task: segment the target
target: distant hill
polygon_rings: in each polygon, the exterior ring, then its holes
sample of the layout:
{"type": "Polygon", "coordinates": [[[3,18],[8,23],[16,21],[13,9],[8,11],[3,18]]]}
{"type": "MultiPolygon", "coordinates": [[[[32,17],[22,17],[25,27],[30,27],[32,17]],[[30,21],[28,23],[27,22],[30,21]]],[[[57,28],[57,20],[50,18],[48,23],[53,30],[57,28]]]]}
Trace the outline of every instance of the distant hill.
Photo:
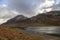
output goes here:
{"type": "Polygon", "coordinates": [[[28,18],[22,15],[17,15],[17,16],[9,20],[5,23],[3,24],[11,24],[16,23],[23,20],[27,19],[28,18]]]}
{"type": "Polygon", "coordinates": [[[21,19],[17,20],[17,17],[13,18],[13,19],[7,21],[5,24],[7,24],[10,23],[10,25],[12,25],[11,23],[13,22],[14,25],[14,22],[16,22],[15,24],[17,24],[18,26],[60,26],[60,11],[51,11],[52,12],[42,13],[42,14],[38,14],[38,15],[32,17],[31,18],[21,17],[21,19]],[[13,20],[12,22],[11,20],[13,20]],[[23,19],[23,20],[20,20],[23,19]],[[17,21],[16,21],[17,20],[17,21]],[[10,21],[11,21],[11,22],[10,21]]]}

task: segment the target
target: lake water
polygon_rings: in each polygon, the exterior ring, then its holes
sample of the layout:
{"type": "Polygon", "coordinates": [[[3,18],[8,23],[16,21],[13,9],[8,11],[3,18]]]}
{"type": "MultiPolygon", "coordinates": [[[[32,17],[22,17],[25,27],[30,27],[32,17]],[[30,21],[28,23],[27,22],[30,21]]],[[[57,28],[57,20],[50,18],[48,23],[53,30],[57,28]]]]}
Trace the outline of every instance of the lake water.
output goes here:
{"type": "Polygon", "coordinates": [[[60,27],[28,27],[26,28],[25,29],[25,30],[35,32],[44,33],[55,34],[59,34],[60,36],[60,27]]]}

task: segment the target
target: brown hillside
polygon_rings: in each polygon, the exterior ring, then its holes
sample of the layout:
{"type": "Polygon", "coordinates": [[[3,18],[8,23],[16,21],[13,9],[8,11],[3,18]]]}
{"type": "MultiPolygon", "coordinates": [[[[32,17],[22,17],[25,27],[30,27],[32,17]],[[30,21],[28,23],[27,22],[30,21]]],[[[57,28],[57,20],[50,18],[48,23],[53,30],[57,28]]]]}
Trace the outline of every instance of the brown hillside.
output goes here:
{"type": "Polygon", "coordinates": [[[14,29],[4,27],[0,26],[0,40],[45,40],[45,38],[38,36],[34,35],[30,35],[22,31],[23,30],[18,31],[14,29]]]}

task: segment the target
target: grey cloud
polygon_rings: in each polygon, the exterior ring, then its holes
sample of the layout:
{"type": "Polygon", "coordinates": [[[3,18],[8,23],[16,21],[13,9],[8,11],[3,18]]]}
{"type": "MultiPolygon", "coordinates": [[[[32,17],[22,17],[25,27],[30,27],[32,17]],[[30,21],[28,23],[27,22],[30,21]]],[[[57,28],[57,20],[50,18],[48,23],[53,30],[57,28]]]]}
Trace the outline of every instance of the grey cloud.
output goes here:
{"type": "Polygon", "coordinates": [[[6,19],[11,18],[15,16],[17,15],[8,9],[6,8],[0,8],[0,18],[6,19]]]}
{"type": "MultiPolygon", "coordinates": [[[[22,14],[29,17],[35,15],[35,14],[37,10],[35,10],[42,2],[43,4],[45,0],[6,0],[6,4],[8,5],[8,9],[17,11],[19,14],[22,14]]],[[[59,9],[60,6],[58,7],[54,5],[54,7],[50,7],[54,9],[53,10],[59,9]]]]}
{"type": "Polygon", "coordinates": [[[58,5],[54,6],[53,5],[53,10],[60,10],[60,2],[58,5]]]}
{"type": "MultiPolygon", "coordinates": [[[[45,0],[7,0],[8,7],[9,9],[14,10],[18,12],[20,13],[18,14],[22,14],[27,16],[31,16],[35,15],[36,10],[35,12],[35,10],[37,7],[38,6],[42,3],[44,3],[45,0]]],[[[56,7],[52,7],[54,11],[56,8],[56,7]]],[[[57,6],[57,8],[58,8],[58,7],[57,6]]]]}
{"type": "Polygon", "coordinates": [[[7,0],[8,8],[12,10],[15,10],[21,14],[28,16],[30,15],[34,15],[35,13],[35,9],[38,5],[44,1],[45,0],[7,0]]]}
{"type": "MultiPolygon", "coordinates": [[[[7,8],[3,8],[2,10],[0,6],[0,18],[4,19],[4,20],[7,20],[7,18],[11,18],[13,17],[16,16],[16,14],[15,14],[17,12],[17,15],[19,13],[20,15],[22,14],[24,15],[30,17],[36,14],[36,11],[38,11],[38,10],[36,10],[40,5],[41,4],[45,2],[45,0],[5,0],[5,4],[8,5],[7,8]],[[14,11],[14,12],[11,12],[14,11]],[[15,11],[17,11],[15,12],[15,11]]],[[[51,7],[53,10],[60,10],[60,4],[57,5],[54,5],[51,7]]],[[[44,8],[43,8],[44,9],[44,8]]]]}

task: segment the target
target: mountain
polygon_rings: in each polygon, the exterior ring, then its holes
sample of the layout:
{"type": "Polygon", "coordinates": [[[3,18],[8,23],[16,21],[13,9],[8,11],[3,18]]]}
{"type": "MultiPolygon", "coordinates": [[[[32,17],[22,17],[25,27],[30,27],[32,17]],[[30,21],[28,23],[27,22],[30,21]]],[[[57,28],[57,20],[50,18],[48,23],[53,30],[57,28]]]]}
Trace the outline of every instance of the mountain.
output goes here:
{"type": "Polygon", "coordinates": [[[60,26],[60,11],[50,11],[52,12],[42,13],[44,14],[39,14],[35,16],[30,18],[20,22],[23,22],[21,23],[19,23],[23,25],[24,22],[25,23],[29,26],[60,26]]]}
{"type": "Polygon", "coordinates": [[[23,20],[27,18],[28,17],[26,17],[22,15],[17,15],[17,16],[9,20],[5,23],[3,24],[11,24],[16,23],[23,20]]]}
{"type": "MultiPolygon", "coordinates": [[[[60,26],[60,11],[51,11],[52,12],[42,13],[42,14],[39,14],[30,18],[27,18],[25,19],[23,18],[24,20],[22,20],[20,21],[20,20],[17,20],[16,16],[15,19],[14,19],[15,21],[14,22],[16,21],[16,23],[15,24],[17,24],[17,26],[60,26]],[[17,21],[16,20],[17,20],[17,21]]],[[[10,20],[11,22],[9,22],[9,19],[6,24],[8,24],[8,21],[9,23],[12,23],[13,21],[10,20]]]]}

